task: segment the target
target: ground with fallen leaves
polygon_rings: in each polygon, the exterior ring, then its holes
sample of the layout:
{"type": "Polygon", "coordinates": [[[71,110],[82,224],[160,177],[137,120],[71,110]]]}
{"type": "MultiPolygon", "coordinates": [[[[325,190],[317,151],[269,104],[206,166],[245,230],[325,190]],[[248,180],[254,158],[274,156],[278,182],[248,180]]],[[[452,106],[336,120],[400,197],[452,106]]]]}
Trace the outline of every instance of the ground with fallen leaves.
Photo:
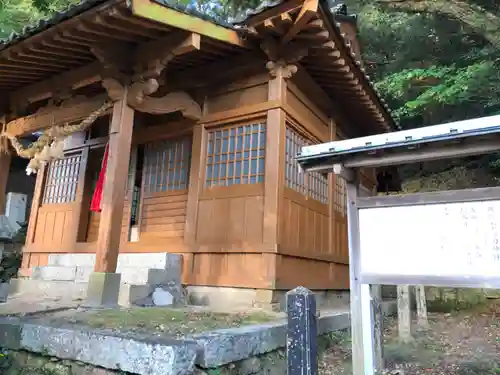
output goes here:
{"type": "MultiPolygon", "coordinates": [[[[397,338],[397,321],[392,318],[385,321],[384,344],[384,355],[386,367],[384,374],[403,375],[500,375],[500,301],[473,310],[449,313],[429,313],[429,328],[425,330],[416,329],[414,333],[414,342],[410,344],[402,344],[397,338]]],[[[352,374],[350,339],[347,334],[338,339],[337,344],[326,352],[320,364],[320,374],[329,375],[348,375],[352,374]]]]}

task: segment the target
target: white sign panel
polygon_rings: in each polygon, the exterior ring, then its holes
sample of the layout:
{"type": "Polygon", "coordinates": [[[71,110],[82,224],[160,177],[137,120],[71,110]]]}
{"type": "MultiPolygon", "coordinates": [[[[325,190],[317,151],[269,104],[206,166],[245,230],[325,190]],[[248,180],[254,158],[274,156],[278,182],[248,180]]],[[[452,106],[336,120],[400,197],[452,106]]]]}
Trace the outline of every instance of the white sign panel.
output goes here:
{"type": "MultiPolygon", "coordinates": [[[[451,280],[480,278],[483,280],[491,278],[500,278],[500,201],[477,201],[479,202],[448,203],[387,207],[363,208],[359,210],[360,240],[360,275],[382,276],[386,281],[394,277],[394,283],[406,277],[428,277],[433,280],[446,279],[451,280]]],[[[420,282],[425,285],[425,278],[420,282]]]]}

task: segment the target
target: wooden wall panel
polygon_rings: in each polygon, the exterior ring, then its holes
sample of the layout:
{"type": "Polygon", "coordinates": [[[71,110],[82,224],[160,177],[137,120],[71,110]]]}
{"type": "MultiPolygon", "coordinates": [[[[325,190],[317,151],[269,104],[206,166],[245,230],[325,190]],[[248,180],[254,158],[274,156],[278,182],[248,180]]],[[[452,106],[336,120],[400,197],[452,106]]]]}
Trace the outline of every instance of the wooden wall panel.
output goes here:
{"type": "Polygon", "coordinates": [[[86,242],[97,242],[99,229],[100,217],[100,213],[96,212],[90,212],[89,217],[87,233],[86,242]]]}
{"type": "Polygon", "coordinates": [[[35,246],[47,247],[50,246],[67,245],[74,241],[73,230],[75,223],[75,217],[74,213],[76,208],[74,204],[56,204],[52,205],[43,205],[39,208],[35,231],[34,242],[35,246]]]}
{"type": "Polygon", "coordinates": [[[312,108],[310,103],[304,102],[307,100],[301,92],[295,87],[290,84],[286,96],[286,108],[289,115],[307,131],[322,142],[326,142],[330,140],[330,132],[328,119],[326,115],[321,112],[318,108],[312,108]]]}
{"type": "Polygon", "coordinates": [[[33,267],[40,267],[48,265],[48,258],[50,253],[32,253],[24,252],[23,255],[22,265],[21,268],[24,269],[30,269],[33,267]]]}
{"type": "Polygon", "coordinates": [[[294,288],[298,285],[303,285],[310,289],[322,290],[327,289],[349,289],[349,266],[325,261],[307,259],[281,255],[276,262],[276,289],[290,289],[294,288]]]}
{"type": "Polygon", "coordinates": [[[270,288],[274,283],[274,266],[270,265],[267,257],[262,254],[242,253],[235,254],[229,253],[196,253],[191,255],[190,263],[191,269],[186,273],[184,282],[191,285],[218,286],[254,288],[270,288]]]}
{"type": "Polygon", "coordinates": [[[187,201],[187,190],[176,191],[163,193],[154,193],[145,197],[142,202],[142,206],[140,220],[140,236],[141,240],[146,239],[183,239],[186,215],[187,201]]]}
{"type": "Polygon", "coordinates": [[[227,251],[235,251],[261,245],[263,241],[263,210],[264,206],[263,191],[263,183],[210,189],[199,201],[196,231],[196,241],[200,250],[227,251]]]}
{"type": "Polygon", "coordinates": [[[318,255],[332,254],[335,249],[329,246],[329,222],[328,205],[319,202],[305,197],[301,194],[289,188],[285,188],[285,195],[280,215],[280,252],[308,257],[312,257],[318,255]]]}
{"type": "Polygon", "coordinates": [[[249,79],[243,79],[235,82],[231,85],[217,90],[212,91],[212,95],[208,99],[206,104],[207,114],[212,114],[261,103],[266,102],[268,93],[268,83],[260,77],[252,77],[249,79]]]}
{"type": "MultiPolygon", "coordinates": [[[[86,242],[93,243],[97,242],[99,229],[100,219],[100,212],[90,212],[89,217],[87,233],[86,242]]],[[[130,205],[126,199],[124,205],[124,210],[122,228],[122,242],[128,241],[129,227],[130,209],[130,205]]]]}

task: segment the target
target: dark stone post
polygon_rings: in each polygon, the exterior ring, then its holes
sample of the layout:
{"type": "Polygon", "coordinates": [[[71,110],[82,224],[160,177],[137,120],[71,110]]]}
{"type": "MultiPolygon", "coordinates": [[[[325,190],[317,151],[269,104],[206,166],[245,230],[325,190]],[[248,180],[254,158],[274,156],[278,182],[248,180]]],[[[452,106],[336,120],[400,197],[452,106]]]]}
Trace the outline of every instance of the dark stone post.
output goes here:
{"type": "Polygon", "coordinates": [[[309,290],[303,287],[299,287],[287,293],[287,313],[288,317],[287,336],[287,375],[318,375],[317,340],[316,302],[314,294],[309,290]]]}

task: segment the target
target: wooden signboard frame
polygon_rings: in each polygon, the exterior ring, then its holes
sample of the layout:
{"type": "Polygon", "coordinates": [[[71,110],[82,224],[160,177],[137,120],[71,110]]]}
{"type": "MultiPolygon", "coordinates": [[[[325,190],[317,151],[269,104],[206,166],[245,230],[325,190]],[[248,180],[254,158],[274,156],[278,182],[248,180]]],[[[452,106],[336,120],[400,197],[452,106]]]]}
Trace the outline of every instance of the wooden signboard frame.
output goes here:
{"type": "Polygon", "coordinates": [[[354,140],[349,140],[350,144],[338,142],[312,146],[308,151],[304,149],[297,159],[305,171],[315,171],[325,173],[334,173],[347,181],[348,228],[350,271],[352,349],[353,375],[374,375],[380,368],[382,354],[377,345],[381,340],[381,332],[375,329],[377,317],[374,313],[374,302],[378,297],[374,292],[374,285],[421,285],[480,288],[500,288],[500,274],[478,275],[455,274],[441,275],[421,273],[412,275],[392,273],[363,274],[362,264],[363,248],[361,242],[360,210],[384,207],[415,207],[421,205],[449,204],[471,202],[500,201],[500,188],[471,189],[417,194],[367,197],[360,183],[360,169],[364,167],[382,167],[484,154],[500,151],[500,116],[493,117],[429,127],[430,134],[440,126],[450,130],[437,135],[417,134],[423,130],[397,132],[354,140]]]}

